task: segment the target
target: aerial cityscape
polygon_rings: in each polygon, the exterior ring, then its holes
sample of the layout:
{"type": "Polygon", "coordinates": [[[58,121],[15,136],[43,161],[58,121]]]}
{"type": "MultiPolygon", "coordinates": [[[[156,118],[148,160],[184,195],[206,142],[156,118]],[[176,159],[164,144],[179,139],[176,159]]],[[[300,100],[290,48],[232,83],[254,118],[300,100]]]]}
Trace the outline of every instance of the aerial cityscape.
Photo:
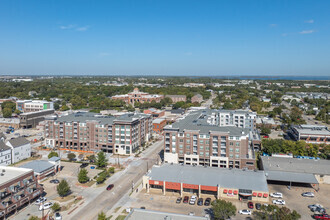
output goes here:
{"type": "Polygon", "coordinates": [[[43,1],[1,0],[0,6],[0,220],[225,220],[230,219],[281,220],[330,219],[330,77],[329,52],[330,26],[329,1],[294,0],[290,1],[224,0],[113,1],[71,0],[43,1]]]}

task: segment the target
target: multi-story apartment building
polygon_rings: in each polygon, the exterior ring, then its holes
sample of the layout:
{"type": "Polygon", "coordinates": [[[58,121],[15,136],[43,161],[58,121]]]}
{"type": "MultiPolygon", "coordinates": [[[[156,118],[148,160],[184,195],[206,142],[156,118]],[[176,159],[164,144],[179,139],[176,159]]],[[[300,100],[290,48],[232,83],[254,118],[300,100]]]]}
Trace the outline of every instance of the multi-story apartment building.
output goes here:
{"type": "Polygon", "coordinates": [[[28,112],[35,112],[39,111],[44,110],[54,109],[53,102],[46,101],[42,100],[17,100],[16,103],[16,108],[20,111],[25,113],[28,112]]]}
{"type": "Polygon", "coordinates": [[[213,113],[217,114],[217,110],[200,110],[191,113],[183,119],[164,128],[165,138],[164,152],[165,162],[172,163],[179,163],[191,165],[198,165],[215,167],[234,168],[246,168],[255,169],[254,145],[260,145],[260,141],[251,129],[232,126],[220,126],[216,124],[209,123],[208,119],[213,113]]]}
{"type": "Polygon", "coordinates": [[[306,142],[306,143],[317,144],[330,144],[330,133],[329,129],[325,126],[315,125],[310,125],[304,124],[306,125],[299,125],[293,126],[289,129],[288,133],[291,138],[296,141],[302,140],[306,142]]]}
{"type": "Polygon", "coordinates": [[[35,198],[40,196],[43,192],[43,188],[39,185],[34,175],[33,170],[29,169],[13,167],[5,166],[0,166],[0,219],[7,219],[11,215],[15,213],[19,208],[24,206],[30,202],[32,202],[35,198]]]}
{"type": "Polygon", "coordinates": [[[146,93],[144,92],[140,92],[138,88],[135,88],[133,92],[127,94],[121,95],[116,95],[111,97],[112,99],[119,100],[123,100],[126,104],[130,104],[134,105],[135,102],[142,103],[155,101],[155,102],[159,103],[164,97],[163,95],[153,94],[146,93]]]}
{"type": "Polygon", "coordinates": [[[12,152],[11,148],[4,143],[4,142],[0,140],[0,166],[4,166],[9,165],[11,164],[11,160],[12,152]]]}
{"type": "Polygon", "coordinates": [[[103,116],[92,113],[80,112],[81,113],[72,114],[58,118],[51,118],[47,119],[44,127],[45,133],[45,140],[46,146],[55,147],[65,150],[88,152],[96,152],[101,150],[105,152],[117,154],[131,155],[143,144],[148,141],[152,133],[152,116],[147,114],[128,113],[117,117],[111,116],[103,116]]]}

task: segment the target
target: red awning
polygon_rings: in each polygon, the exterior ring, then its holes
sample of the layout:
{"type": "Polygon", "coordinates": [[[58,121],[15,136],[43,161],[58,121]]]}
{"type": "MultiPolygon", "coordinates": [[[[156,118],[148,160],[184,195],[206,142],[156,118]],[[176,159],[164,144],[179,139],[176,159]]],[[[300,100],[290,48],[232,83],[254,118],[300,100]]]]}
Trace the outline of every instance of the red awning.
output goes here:
{"type": "Polygon", "coordinates": [[[258,197],[262,197],[262,193],[258,193],[258,197]]]}
{"type": "Polygon", "coordinates": [[[234,194],[237,195],[238,193],[238,191],[236,190],[234,190],[234,194]]]}
{"type": "Polygon", "coordinates": [[[257,193],[255,192],[253,192],[253,196],[256,197],[257,195],[257,193]]]}
{"type": "Polygon", "coordinates": [[[224,189],[223,192],[225,195],[227,193],[227,189],[224,189]]]}
{"type": "Polygon", "coordinates": [[[228,193],[231,194],[234,192],[231,190],[230,189],[228,193]]]}
{"type": "Polygon", "coordinates": [[[269,196],[267,195],[269,194],[265,193],[264,192],[263,197],[267,198],[269,196]]]}

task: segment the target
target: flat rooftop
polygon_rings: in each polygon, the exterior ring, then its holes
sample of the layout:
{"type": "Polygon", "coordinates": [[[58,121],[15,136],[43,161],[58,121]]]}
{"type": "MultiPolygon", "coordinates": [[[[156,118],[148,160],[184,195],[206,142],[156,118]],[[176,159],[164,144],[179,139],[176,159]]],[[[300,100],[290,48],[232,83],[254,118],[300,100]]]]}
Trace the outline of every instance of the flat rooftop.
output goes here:
{"type": "Polygon", "coordinates": [[[133,209],[125,219],[126,220],[208,220],[208,217],[192,216],[182,214],[172,213],[156,211],[147,210],[143,209],[133,209]]]}
{"type": "Polygon", "coordinates": [[[34,160],[19,167],[23,168],[27,168],[32,170],[37,173],[41,173],[50,169],[55,165],[45,160],[34,160]]]}
{"type": "Polygon", "coordinates": [[[243,189],[247,189],[255,191],[259,191],[268,192],[267,180],[264,171],[256,171],[235,169],[217,168],[213,167],[193,166],[188,165],[168,164],[164,164],[161,166],[153,166],[151,170],[147,175],[151,180],[166,181],[179,183],[183,183],[199,185],[210,186],[216,186],[220,185],[220,187],[224,188],[243,189]]]}
{"type": "Polygon", "coordinates": [[[300,135],[308,134],[315,135],[323,135],[330,136],[330,132],[328,128],[329,127],[324,126],[310,125],[298,125],[293,127],[300,133],[300,135]]]}
{"type": "Polygon", "coordinates": [[[5,175],[1,176],[0,177],[0,186],[1,186],[16,179],[32,172],[34,171],[31,169],[24,168],[12,167],[4,166],[0,166],[0,174],[2,173],[5,175]],[[4,171],[6,172],[3,172],[4,171]]]}

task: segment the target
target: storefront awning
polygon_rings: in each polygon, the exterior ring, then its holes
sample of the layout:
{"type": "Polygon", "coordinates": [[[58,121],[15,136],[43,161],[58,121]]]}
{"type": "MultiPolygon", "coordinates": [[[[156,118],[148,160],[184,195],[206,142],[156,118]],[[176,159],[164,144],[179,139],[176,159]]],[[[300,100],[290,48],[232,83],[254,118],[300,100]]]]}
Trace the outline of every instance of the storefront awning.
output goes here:
{"type": "Polygon", "coordinates": [[[252,194],[250,193],[239,193],[239,195],[244,196],[252,196],[252,194]]]}

